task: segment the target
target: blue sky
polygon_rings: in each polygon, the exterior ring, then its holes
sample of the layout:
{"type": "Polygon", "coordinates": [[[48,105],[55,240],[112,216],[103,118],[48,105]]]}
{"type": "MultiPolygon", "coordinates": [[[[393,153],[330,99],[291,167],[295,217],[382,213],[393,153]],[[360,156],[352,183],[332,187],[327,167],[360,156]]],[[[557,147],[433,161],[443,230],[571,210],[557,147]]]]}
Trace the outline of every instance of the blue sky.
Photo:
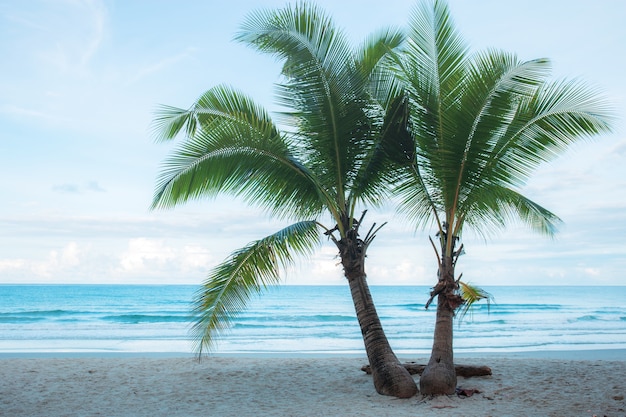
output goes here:
{"type": "MultiPolygon", "coordinates": [[[[273,88],[280,64],[231,40],[248,11],[261,7],[281,7],[287,2],[276,0],[216,2],[210,1],[0,0],[0,274],[0,283],[201,283],[209,269],[234,250],[285,225],[228,198],[205,201],[168,211],[149,211],[157,171],[172,144],[154,144],[149,127],[158,103],[187,108],[203,91],[221,82],[241,88],[271,110],[273,88]]],[[[626,3],[620,0],[574,1],[480,1],[452,0],[449,4],[458,27],[474,50],[493,47],[515,52],[522,59],[551,58],[554,77],[580,77],[603,90],[616,108],[615,132],[577,146],[550,165],[542,167],[522,191],[560,216],[566,224],[554,241],[530,233],[515,224],[485,242],[468,234],[464,238],[467,253],[457,265],[465,280],[482,285],[625,285],[626,255],[626,137],[623,118],[626,113],[625,40],[626,3]]],[[[434,284],[436,262],[425,231],[417,231],[391,211],[369,211],[368,221],[389,222],[370,249],[367,268],[370,284],[434,284]]],[[[355,43],[382,26],[406,24],[414,0],[350,1],[318,1],[350,35],[355,43]]],[[[343,284],[333,245],[325,244],[313,258],[286,273],[286,284],[343,284]]]]}

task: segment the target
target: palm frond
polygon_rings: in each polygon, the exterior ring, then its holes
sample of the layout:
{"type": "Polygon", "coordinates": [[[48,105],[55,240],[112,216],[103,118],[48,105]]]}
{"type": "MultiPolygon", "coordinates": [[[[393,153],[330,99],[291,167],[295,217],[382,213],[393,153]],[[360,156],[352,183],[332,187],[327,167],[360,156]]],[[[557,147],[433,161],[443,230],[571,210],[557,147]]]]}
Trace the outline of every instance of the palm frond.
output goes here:
{"type": "Polygon", "coordinates": [[[155,117],[151,125],[152,136],[159,142],[170,140],[175,138],[183,129],[187,136],[191,136],[195,133],[197,124],[193,110],[187,110],[165,105],[160,105],[155,112],[155,117]]]}
{"type": "Polygon", "coordinates": [[[562,80],[544,84],[532,98],[521,102],[516,122],[510,130],[505,156],[500,159],[516,176],[526,178],[541,163],[550,161],[574,143],[611,130],[612,111],[609,103],[598,91],[577,80],[562,80]]]}
{"type": "Polygon", "coordinates": [[[493,232],[502,229],[512,222],[520,221],[531,230],[549,237],[554,237],[563,221],[550,211],[524,196],[519,192],[496,183],[487,182],[472,190],[471,195],[458,206],[457,213],[465,225],[486,238],[493,232]]]}
{"type": "MultiPolygon", "coordinates": [[[[436,223],[441,232],[441,225],[444,219],[439,219],[440,213],[445,213],[439,178],[433,175],[427,164],[427,160],[417,155],[416,161],[409,166],[398,182],[394,192],[399,196],[398,211],[407,216],[408,220],[414,223],[417,229],[424,228],[436,223]]],[[[420,152],[419,146],[416,146],[416,153],[420,152]]]]}
{"type": "Polygon", "coordinates": [[[522,195],[512,190],[509,190],[510,197],[510,204],[514,211],[515,217],[521,219],[532,230],[550,237],[554,237],[562,223],[561,219],[553,213],[522,195]]]}
{"type": "MultiPolygon", "coordinates": [[[[413,162],[415,145],[408,126],[408,107],[407,100],[394,82],[391,73],[387,70],[385,61],[390,60],[389,55],[393,53],[401,40],[401,34],[395,33],[390,41],[385,37],[377,43],[370,39],[372,50],[363,52],[364,57],[360,64],[364,67],[364,72],[370,72],[370,92],[373,97],[373,102],[369,109],[369,115],[373,121],[369,128],[374,136],[373,145],[364,154],[363,161],[352,184],[351,196],[375,205],[387,199],[390,186],[396,182],[400,173],[399,169],[413,162]]],[[[384,36],[391,36],[385,32],[384,36]]]]}
{"type": "Polygon", "coordinates": [[[279,216],[301,215],[314,216],[322,210],[323,199],[315,179],[308,170],[293,154],[289,142],[280,134],[266,112],[245,95],[227,87],[219,86],[210,90],[201,97],[193,108],[192,115],[198,122],[198,127],[193,135],[179,145],[163,164],[153,199],[153,208],[171,207],[200,197],[211,197],[224,192],[242,196],[250,203],[259,205],[279,216]]]}
{"type": "Polygon", "coordinates": [[[390,54],[397,50],[403,43],[405,39],[405,35],[402,30],[394,28],[388,28],[369,35],[357,51],[356,56],[357,67],[360,68],[363,74],[366,78],[370,78],[375,71],[390,54]]]}
{"type": "Polygon", "coordinates": [[[464,303],[458,313],[459,322],[461,322],[468,312],[470,312],[473,306],[480,301],[485,300],[489,311],[490,306],[494,301],[494,297],[490,293],[483,289],[472,284],[461,281],[459,281],[459,291],[464,303]]]}
{"type": "Polygon", "coordinates": [[[350,60],[351,53],[345,34],[337,28],[331,17],[316,5],[304,2],[299,2],[294,5],[288,5],[282,9],[274,10],[262,9],[250,13],[235,36],[236,40],[250,45],[262,52],[269,53],[285,60],[283,72],[287,77],[305,78],[310,74],[311,64],[315,64],[318,68],[317,72],[321,71],[327,74],[339,74],[343,72],[336,67],[346,65],[345,59],[350,60]]]}
{"type": "Polygon", "coordinates": [[[423,100],[419,100],[436,116],[443,116],[447,107],[456,101],[456,97],[460,91],[459,83],[465,74],[468,47],[454,25],[446,2],[440,0],[430,1],[420,2],[410,15],[409,27],[410,31],[406,49],[407,67],[411,73],[408,80],[416,85],[416,92],[421,92],[423,100]]]}
{"type": "MultiPolygon", "coordinates": [[[[401,154],[401,145],[394,145],[395,155],[391,155],[392,149],[389,148],[393,145],[387,145],[384,136],[384,126],[381,140],[373,147],[361,168],[351,188],[351,198],[369,203],[376,206],[385,202],[390,197],[392,186],[396,181],[401,169],[400,163],[408,164],[405,158],[411,155],[401,154]],[[392,158],[396,158],[395,162],[392,158]]],[[[397,137],[392,139],[400,141],[403,137],[397,137]]],[[[412,148],[408,147],[406,149],[410,150],[412,148]]]]}
{"type": "MultiPolygon", "coordinates": [[[[514,55],[496,51],[491,51],[477,56],[476,62],[471,66],[464,81],[464,88],[456,109],[449,109],[456,120],[456,134],[447,140],[446,147],[454,158],[448,159],[446,153],[442,159],[444,170],[457,172],[457,193],[471,188],[471,181],[480,181],[483,168],[492,156],[492,150],[497,147],[499,139],[514,120],[519,101],[533,96],[541,84],[549,68],[547,60],[538,60],[519,62],[514,55]]],[[[457,199],[463,198],[460,194],[457,199]]]]}
{"type": "MultiPolygon", "coordinates": [[[[276,88],[278,104],[285,108],[290,117],[285,119],[290,123],[289,130],[295,132],[295,140],[302,148],[309,167],[326,189],[334,194],[338,206],[345,206],[348,192],[372,143],[370,118],[367,112],[368,96],[366,91],[368,76],[348,42],[344,32],[337,28],[331,18],[318,7],[304,2],[275,11],[261,11],[250,14],[236,38],[263,52],[270,53],[284,60],[283,71],[283,81],[276,88]]],[[[384,43],[397,42],[396,35],[390,34],[378,43],[380,49],[384,43]]],[[[369,64],[374,59],[374,55],[369,55],[369,64]]]]}
{"type": "Polygon", "coordinates": [[[280,280],[279,270],[290,265],[294,262],[294,255],[310,255],[319,243],[319,235],[316,221],[304,221],[292,225],[274,234],[253,242],[241,249],[232,253],[230,257],[212,270],[204,284],[194,298],[194,312],[195,322],[192,328],[196,351],[200,355],[212,348],[216,340],[244,308],[252,295],[259,293],[271,285],[278,284],[280,280]]]}

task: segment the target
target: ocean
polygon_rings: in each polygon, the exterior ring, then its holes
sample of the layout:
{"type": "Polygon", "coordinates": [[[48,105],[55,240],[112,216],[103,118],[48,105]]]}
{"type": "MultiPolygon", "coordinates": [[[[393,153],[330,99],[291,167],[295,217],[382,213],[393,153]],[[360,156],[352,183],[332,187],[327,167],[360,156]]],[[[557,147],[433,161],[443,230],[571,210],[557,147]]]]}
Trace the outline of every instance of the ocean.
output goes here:
{"type": "MultiPolygon", "coordinates": [[[[57,353],[193,353],[189,332],[191,325],[189,315],[196,286],[155,285],[0,285],[0,354],[57,353]]],[[[489,308],[483,302],[455,324],[455,353],[488,352],[519,352],[557,350],[626,349],[626,287],[499,287],[485,287],[496,299],[489,308]]],[[[235,319],[232,328],[225,332],[216,345],[215,354],[267,354],[271,355],[328,354],[359,354],[364,352],[362,339],[347,286],[288,286],[272,287],[250,301],[248,308],[235,319]]],[[[417,286],[372,286],[371,291],[388,338],[396,354],[426,355],[431,351],[436,306],[424,309],[430,288],[417,286]]]]}

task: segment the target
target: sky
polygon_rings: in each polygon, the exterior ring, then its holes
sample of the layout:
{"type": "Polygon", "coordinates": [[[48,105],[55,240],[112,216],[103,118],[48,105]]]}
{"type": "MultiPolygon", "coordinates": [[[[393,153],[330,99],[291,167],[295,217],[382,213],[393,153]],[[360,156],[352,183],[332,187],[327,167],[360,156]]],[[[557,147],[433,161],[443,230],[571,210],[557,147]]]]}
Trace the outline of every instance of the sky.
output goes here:
{"type": "MultiPolygon", "coordinates": [[[[271,111],[280,63],[232,40],[248,12],[260,8],[279,8],[288,3],[282,0],[182,1],[146,0],[0,0],[0,283],[201,284],[210,269],[226,258],[232,251],[288,225],[228,197],[201,201],[169,210],[153,211],[149,208],[161,163],[175,143],[156,143],[149,128],[158,104],[187,108],[208,88],[223,83],[242,89],[271,111]]],[[[466,253],[456,265],[464,280],[479,285],[626,285],[626,135],[624,119],[626,112],[626,3],[621,0],[525,0],[452,0],[448,3],[457,26],[473,50],[497,48],[516,53],[520,59],[551,58],[554,79],[580,77],[602,91],[615,108],[614,132],[577,145],[548,165],[542,166],[521,191],[561,217],[565,223],[555,240],[536,235],[515,224],[486,240],[466,232],[463,238],[466,253]]],[[[370,248],[366,266],[370,285],[434,285],[437,261],[427,238],[434,230],[419,230],[391,210],[368,209],[367,222],[387,223],[370,248]]],[[[380,27],[406,25],[415,0],[319,0],[319,4],[346,30],[355,45],[380,27]]],[[[284,274],[285,284],[341,284],[345,282],[333,245],[326,241],[311,259],[303,260],[284,274]]]]}

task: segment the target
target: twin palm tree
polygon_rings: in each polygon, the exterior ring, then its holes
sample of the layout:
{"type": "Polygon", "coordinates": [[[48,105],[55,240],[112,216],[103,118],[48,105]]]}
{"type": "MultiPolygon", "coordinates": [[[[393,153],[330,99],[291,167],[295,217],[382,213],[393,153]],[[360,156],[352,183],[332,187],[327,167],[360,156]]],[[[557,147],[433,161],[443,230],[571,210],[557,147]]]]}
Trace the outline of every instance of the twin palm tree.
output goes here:
{"type": "Polygon", "coordinates": [[[169,207],[194,199],[224,193],[236,195],[278,217],[298,220],[294,224],[238,250],[211,272],[195,301],[197,348],[200,353],[212,344],[215,332],[224,329],[234,315],[242,309],[251,294],[279,281],[279,269],[291,263],[295,254],[308,255],[319,245],[321,237],[326,236],[336,245],[352,296],[377,392],[398,397],[412,397],[417,391],[416,383],[394,354],[384,333],[366,281],[365,255],[379,228],[373,225],[363,237],[364,213],[357,212],[358,203],[376,204],[383,199],[392,174],[381,145],[392,138],[394,131],[394,107],[384,105],[391,93],[391,85],[380,65],[403,38],[399,32],[389,30],[372,37],[359,49],[353,49],[328,16],[315,6],[302,3],[276,11],[262,11],[251,14],[236,38],[262,52],[275,55],[283,61],[282,81],[277,87],[278,103],[287,110],[280,115],[284,130],[279,128],[265,111],[244,94],[224,85],[210,89],[188,111],[164,106],[154,122],[159,139],[172,139],[183,131],[187,137],[166,161],[158,181],[152,207],[169,207]],[[322,216],[330,217],[332,224],[325,226],[319,221],[322,216]],[[379,91],[383,100],[377,100],[372,91],[379,91]]]}
{"type": "Polygon", "coordinates": [[[608,105],[593,90],[578,81],[548,82],[549,62],[545,59],[521,61],[511,54],[494,50],[471,54],[452,23],[445,1],[423,1],[411,14],[408,37],[404,50],[396,56],[394,67],[398,78],[404,89],[408,115],[406,126],[413,142],[402,180],[396,190],[400,198],[400,209],[420,228],[436,226],[436,243],[431,240],[438,258],[438,279],[428,304],[437,296],[436,322],[431,357],[420,379],[421,394],[452,394],[457,386],[453,359],[453,316],[464,301],[455,268],[463,249],[460,240],[464,228],[469,227],[483,235],[504,226],[509,220],[520,220],[536,231],[551,237],[561,221],[556,215],[524,196],[518,191],[539,164],[552,159],[574,142],[609,129],[608,105]]]}
{"type": "Polygon", "coordinates": [[[378,204],[392,187],[400,200],[400,209],[419,227],[437,226],[438,279],[429,302],[437,298],[437,315],[431,359],[419,382],[422,394],[450,394],[456,387],[452,343],[453,316],[464,302],[454,268],[463,248],[459,241],[465,225],[485,234],[513,219],[521,219],[535,230],[552,236],[560,219],[517,191],[539,163],[549,160],[576,140],[607,130],[606,104],[579,81],[547,82],[548,60],[520,61],[513,55],[493,50],[471,55],[452,24],[444,1],[421,2],[411,16],[407,41],[401,33],[389,30],[372,37],[357,51],[349,46],[344,35],[320,9],[303,3],[275,11],[264,11],[251,14],[236,39],[283,60],[282,81],[277,87],[278,103],[287,110],[281,114],[282,131],[263,109],[242,93],[223,85],[207,91],[188,111],[164,106],[154,122],[159,139],[172,139],[183,131],[186,138],[165,162],[155,192],[152,208],[166,208],[192,200],[224,193],[236,195],[278,217],[298,221],[235,252],[212,271],[195,300],[197,348],[200,353],[212,345],[216,332],[223,330],[252,295],[279,281],[279,269],[290,264],[295,254],[308,255],[319,245],[322,235],[327,236],[337,247],[351,292],[378,393],[408,398],[416,393],[416,384],[394,355],[385,336],[367,285],[364,262],[367,250],[379,229],[374,225],[362,236],[364,213],[357,212],[357,204],[378,204]],[[332,220],[328,227],[320,223],[323,216],[332,220]]]}

